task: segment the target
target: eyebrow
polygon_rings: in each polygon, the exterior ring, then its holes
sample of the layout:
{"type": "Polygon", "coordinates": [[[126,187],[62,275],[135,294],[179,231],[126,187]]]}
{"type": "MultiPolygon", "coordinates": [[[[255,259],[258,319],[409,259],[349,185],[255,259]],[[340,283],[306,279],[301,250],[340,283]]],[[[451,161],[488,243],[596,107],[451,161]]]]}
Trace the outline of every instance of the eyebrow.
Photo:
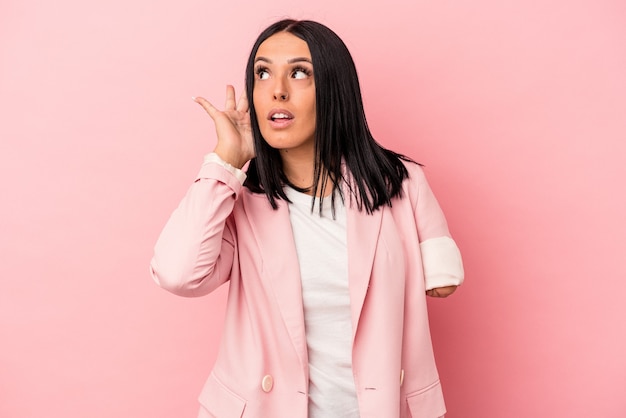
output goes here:
{"type": "MultiPolygon", "coordinates": [[[[312,62],[310,58],[304,57],[294,57],[296,58],[291,58],[287,60],[287,64],[291,64],[299,62],[306,62],[312,64],[312,62]]],[[[272,65],[272,61],[270,59],[261,56],[256,58],[255,63],[261,61],[265,62],[272,65]]]]}

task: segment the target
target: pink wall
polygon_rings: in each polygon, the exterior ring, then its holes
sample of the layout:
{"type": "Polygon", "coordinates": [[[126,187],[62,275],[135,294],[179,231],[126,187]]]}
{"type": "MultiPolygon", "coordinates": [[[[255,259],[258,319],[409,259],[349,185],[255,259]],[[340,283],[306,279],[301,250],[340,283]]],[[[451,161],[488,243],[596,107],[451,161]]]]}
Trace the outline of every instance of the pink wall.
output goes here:
{"type": "Polygon", "coordinates": [[[213,125],[189,97],[203,94],[221,103],[226,82],[241,87],[245,57],[258,31],[281,16],[318,19],[335,29],[351,48],[360,71],[370,124],[380,141],[423,162],[466,260],[467,284],[451,299],[430,301],[432,329],[451,418],[626,417],[626,262],[626,198],[624,193],[626,142],[626,4],[621,0],[519,0],[339,2],[335,0],[258,2],[156,1],[3,0],[0,6],[0,365],[0,418],[193,417],[197,409],[196,396],[210,368],[220,332],[225,289],[199,300],[178,298],[157,288],[148,277],[148,264],[157,235],[214,142],[213,125]]]}

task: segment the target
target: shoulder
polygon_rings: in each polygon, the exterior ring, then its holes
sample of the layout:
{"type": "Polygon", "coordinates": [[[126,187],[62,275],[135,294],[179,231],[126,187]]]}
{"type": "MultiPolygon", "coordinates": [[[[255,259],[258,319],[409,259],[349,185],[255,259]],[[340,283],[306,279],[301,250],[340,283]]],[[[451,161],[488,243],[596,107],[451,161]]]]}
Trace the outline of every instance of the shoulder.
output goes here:
{"type": "Polygon", "coordinates": [[[424,177],[424,171],[422,166],[418,163],[414,161],[410,160],[406,160],[402,159],[402,162],[406,168],[409,174],[409,176],[408,180],[410,181],[412,178],[417,177],[424,177]]]}
{"type": "Polygon", "coordinates": [[[403,194],[402,198],[408,198],[415,203],[418,197],[419,193],[421,187],[427,186],[427,182],[426,175],[422,166],[414,161],[401,160],[408,171],[408,176],[403,183],[403,194]]]}

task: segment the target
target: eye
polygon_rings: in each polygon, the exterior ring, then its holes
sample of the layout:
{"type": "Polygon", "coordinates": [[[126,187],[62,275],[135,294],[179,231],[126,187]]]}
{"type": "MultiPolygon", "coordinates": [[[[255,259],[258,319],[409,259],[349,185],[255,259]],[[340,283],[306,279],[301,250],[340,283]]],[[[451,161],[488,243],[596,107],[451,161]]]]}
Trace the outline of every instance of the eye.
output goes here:
{"type": "Polygon", "coordinates": [[[264,67],[258,67],[255,69],[255,73],[258,79],[261,80],[266,80],[269,78],[269,74],[268,70],[264,67]]]}
{"type": "Polygon", "coordinates": [[[311,76],[311,71],[308,69],[302,67],[298,67],[293,70],[292,74],[292,78],[297,79],[303,79],[307,78],[311,76]]]}

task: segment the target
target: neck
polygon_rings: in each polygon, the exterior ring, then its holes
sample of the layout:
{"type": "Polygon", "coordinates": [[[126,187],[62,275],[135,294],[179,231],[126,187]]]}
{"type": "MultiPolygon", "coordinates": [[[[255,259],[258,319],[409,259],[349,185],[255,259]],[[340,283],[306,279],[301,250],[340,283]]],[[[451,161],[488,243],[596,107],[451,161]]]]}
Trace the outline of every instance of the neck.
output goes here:
{"type": "MultiPolygon", "coordinates": [[[[299,155],[288,150],[285,150],[281,152],[283,171],[290,182],[295,186],[307,190],[306,194],[313,195],[314,173],[315,166],[314,159],[311,155],[299,155]]],[[[324,193],[325,196],[329,195],[332,191],[332,182],[327,178],[324,193]]],[[[318,194],[321,194],[321,183],[318,187],[318,194]]]]}

